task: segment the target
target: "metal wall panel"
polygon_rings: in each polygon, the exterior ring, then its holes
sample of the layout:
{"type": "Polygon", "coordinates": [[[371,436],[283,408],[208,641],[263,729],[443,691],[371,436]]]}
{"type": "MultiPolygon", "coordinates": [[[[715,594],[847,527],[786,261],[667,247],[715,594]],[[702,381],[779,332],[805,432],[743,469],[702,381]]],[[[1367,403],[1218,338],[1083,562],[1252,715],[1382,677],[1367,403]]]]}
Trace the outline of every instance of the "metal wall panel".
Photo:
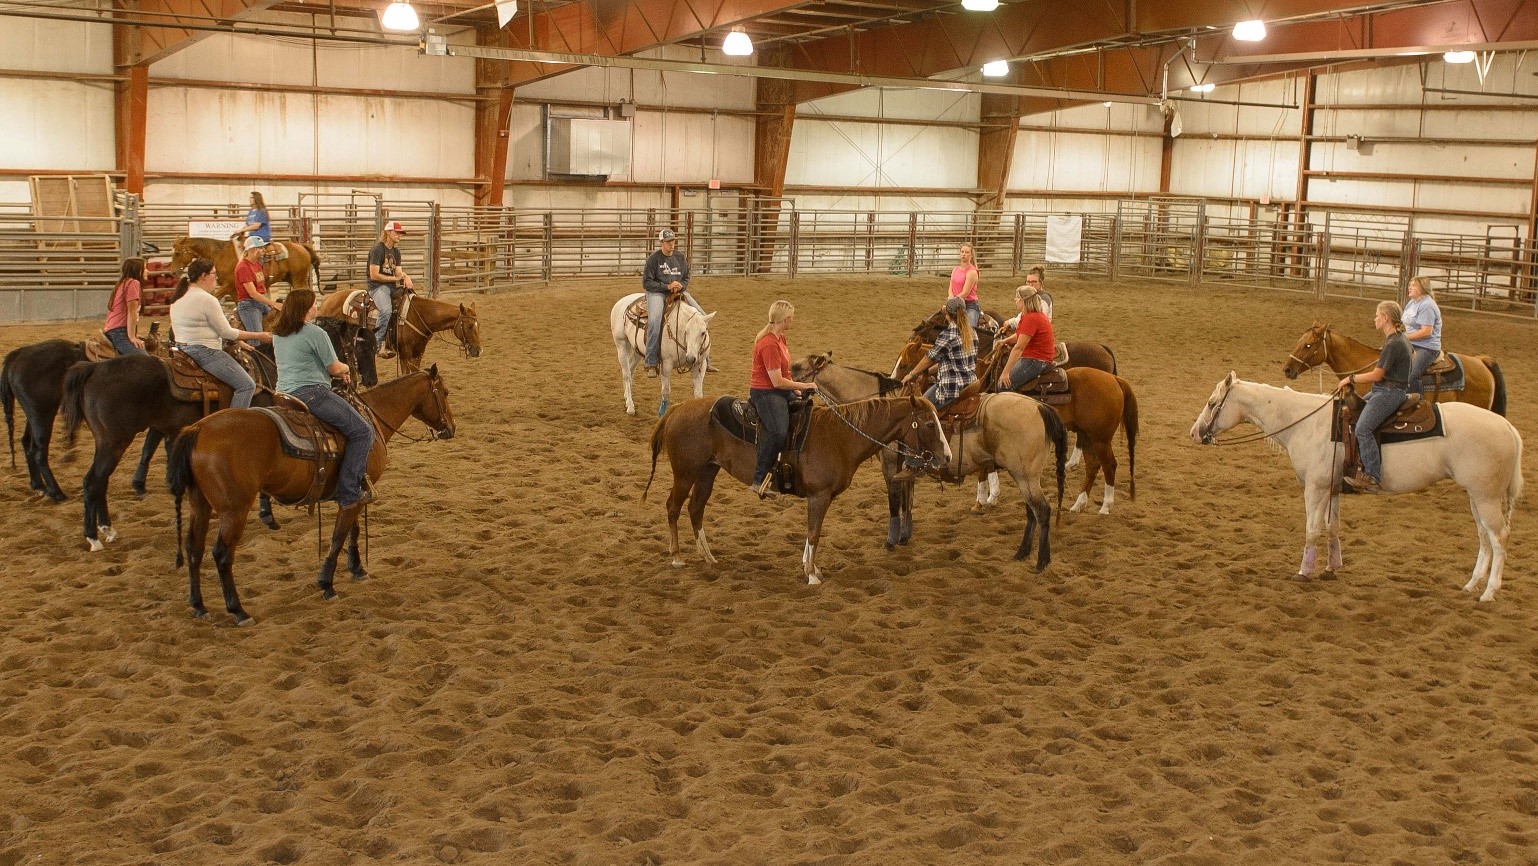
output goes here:
{"type": "MultiPolygon", "coordinates": [[[[0,54],[6,68],[37,71],[109,74],[113,73],[112,37],[111,26],[73,22],[39,20],[19,18],[6,18],[4,26],[0,28],[0,54]]],[[[13,82],[7,81],[4,89],[12,86],[13,82]]]]}
{"type": "Polygon", "coordinates": [[[1016,139],[1014,156],[1008,185],[1010,189],[1125,192],[1158,191],[1161,143],[1155,138],[1021,130],[1016,139]]]}
{"type": "Polygon", "coordinates": [[[950,188],[971,190],[977,183],[977,133],[971,129],[821,121],[809,116],[799,116],[794,128],[786,174],[787,185],[950,188]]]}
{"type": "Polygon", "coordinates": [[[113,97],[110,88],[57,80],[0,79],[0,117],[4,117],[4,132],[0,136],[0,166],[33,169],[58,169],[82,173],[111,170],[114,164],[113,97]]]}
{"type": "MultiPolygon", "coordinates": [[[[565,73],[519,87],[517,93],[520,98],[558,101],[564,99],[583,102],[598,101],[616,104],[623,98],[642,105],[750,110],[755,106],[755,87],[753,79],[747,77],[685,73],[665,73],[653,70],[590,67],[565,73]]],[[[700,61],[700,52],[683,48],[664,47],[636,54],[645,58],[700,61]]],[[[718,63],[731,61],[716,51],[706,51],[706,61],[718,63]]]]}
{"type": "Polygon", "coordinates": [[[1295,193],[1298,147],[1295,140],[1256,141],[1216,140],[1183,135],[1175,144],[1171,168],[1171,194],[1187,196],[1259,198],[1266,196],[1290,200],[1295,193]]]}
{"type": "Polygon", "coordinates": [[[979,94],[937,91],[866,88],[808,102],[798,106],[798,119],[820,114],[928,121],[933,120],[969,122],[976,122],[979,117],[981,101],[979,94]]]}
{"type": "Polygon", "coordinates": [[[635,115],[632,142],[631,181],[647,183],[704,183],[714,177],[728,183],[751,183],[753,178],[752,158],[754,127],[752,119],[701,114],[640,111],[635,115]]]}

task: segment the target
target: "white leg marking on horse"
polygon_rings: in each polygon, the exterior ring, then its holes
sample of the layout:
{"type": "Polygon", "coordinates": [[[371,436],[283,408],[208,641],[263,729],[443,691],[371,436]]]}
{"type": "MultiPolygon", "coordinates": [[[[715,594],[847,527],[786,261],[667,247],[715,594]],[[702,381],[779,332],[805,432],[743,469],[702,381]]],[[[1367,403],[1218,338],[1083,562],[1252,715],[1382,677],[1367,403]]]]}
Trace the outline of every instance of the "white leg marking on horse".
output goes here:
{"type": "Polygon", "coordinates": [[[1299,576],[1307,577],[1312,575],[1316,567],[1318,550],[1316,545],[1309,545],[1304,548],[1302,560],[1298,572],[1299,576]]]}
{"type": "Polygon", "coordinates": [[[99,537],[104,541],[108,543],[114,542],[118,540],[118,535],[110,525],[103,525],[98,527],[99,531],[99,537]]]}
{"type": "Polygon", "coordinates": [[[104,549],[104,545],[97,539],[87,538],[86,540],[88,545],[89,551],[93,553],[100,552],[104,549]]]}
{"type": "Polygon", "coordinates": [[[1081,492],[1069,510],[1074,513],[1082,512],[1089,502],[1089,498],[1087,493],[1081,492]]]}
{"type": "Polygon", "coordinates": [[[1074,446],[1070,454],[1065,463],[1065,468],[1072,468],[1076,467],[1080,464],[1082,457],[1082,451],[1078,446],[1074,446]]]}
{"type": "Polygon", "coordinates": [[[711,551],[706,538],[705,532],[702,528],[696,535],[697,545],[700,552],[705,561],[710,564],[715,564],[716,560],[711,551]]]}
{"type": "Polygon", "coordinates": [[[1000,482],[998,472],[993,472],[988,475],[987,481],[989,492],[988,497],[985,504],[989,507],[993,507],[997,504],[1000,492],[1000,482]]]}
{"type": "Polygon", "coordinates": [[[1115,494],[1115,488],[1111,485],[1105,484],[1103,488],[1104,492],[1102,506],[1099,510],[1099,514],[1103,515],[1107,515],[1111,513],[1111,509],[1114,502],[1115,494]]]}
{"type": "Polygon", "coordinates": [[[819,569],[812,565],[815,549],[809,540],[804,543],[803,558],[803,571],[809,585],[816,585],[821,584],[821,574],[819,569]]]}
{"type": "Polygon", "coordinates": [[[1340,569],[1343,565],[1342,549],[1340,539],[1337,537],[1329,539],[1328,550],[1328,566],[1331,570],[1340,569]]]}

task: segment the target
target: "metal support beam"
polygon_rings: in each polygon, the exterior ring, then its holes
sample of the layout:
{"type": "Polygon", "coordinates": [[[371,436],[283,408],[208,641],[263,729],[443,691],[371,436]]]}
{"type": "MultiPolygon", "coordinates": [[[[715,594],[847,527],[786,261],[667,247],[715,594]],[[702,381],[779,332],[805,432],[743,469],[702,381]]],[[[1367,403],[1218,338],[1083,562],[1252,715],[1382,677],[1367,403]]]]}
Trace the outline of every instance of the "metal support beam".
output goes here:
{"type": "MultiPolygon", "coordinates": [[[[474,170],[478,177],[485,178],[486,182],[476,187],[474,201],[477,206],[499,206],[503,205],[507,157],[510,142],[509,129],[514,90],[500,83],[504,71],[498,62],[477,59],[475,67],[478,100],[475,105],[474,170]]],[[[477,44],[494,46],[504,44],[503,31],[489,26],[476,29],[477,44]]]]}
{"type": "Polygon", "coordinates": [[[147,123],[148,65],[142,64],[128,67],[126,80],[114,83],[114,125],[116,169],[125,173],[123,190],[142,196],[144,191],[147,123]]]}
{"type": "Polygon", "coordinates": [[[979,204],[979,210],[1002,211],[1019,128],[1019,99],[993,94],[985,94],[981,97],[980,118],[987,125],[980,131],[978,143],[977,187],[988,191],[986,196],[979,204]]]}
{"type": "Polygon", "coordinates": [[[117,57],[118,66],[149,64],[166,57],[206,37],[210,29],[201,25],[211,18],[225,24],[249,18],[254,14],[277,5],[280,0],[115,0],[116,9],[134,16],[166,22],[156,27],[117,24],[115,30],[129,25],[136,31],[126,52],[117,57]],[[196,23],[199,27],[186,29],[176,26],[183,17],[188,25],[196,23]]]}

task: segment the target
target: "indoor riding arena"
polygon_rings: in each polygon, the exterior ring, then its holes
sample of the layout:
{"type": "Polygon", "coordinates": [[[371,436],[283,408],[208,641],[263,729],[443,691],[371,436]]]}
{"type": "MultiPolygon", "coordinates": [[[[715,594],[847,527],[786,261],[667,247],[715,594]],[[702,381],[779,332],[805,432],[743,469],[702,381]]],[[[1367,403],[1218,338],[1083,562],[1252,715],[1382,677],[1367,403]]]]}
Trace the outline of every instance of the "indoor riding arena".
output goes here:
{"type": "MultiPolygon", "coordinates": [[[[1538,8],[1531,1],[1212,3],[1098,9],[1038,0],[752,0],[711,9],[669,0],[315,4],[165,0],[137,4],[1,3],[0,350],[99,337],[125,258],[148,261],[136,333],[163,335],[183,238],[224,246],[260,205],[272,236],[315,258],[300,280],[328,294],[365,288],[375,244],[394,235],[420,310],[443,307],[421,357],[446,387],[426,415],[389,429],[388,465],[359,521],[365,580],[341,566],[330,601],[315,584],[339,509],[275,506],[276,530],[250,518],[232,558],[245,623],[227,611],[213,552],[201,560],[206,618],[193,615],[166,455],[154,454],[142,498],[131,487],[141,434],[111,476],[101,551],[87,545],[82,495],[97,437],[56,421],[47,459],[65,498],[58,503],[29,484],[26,403],[8,400],[14,461],[0,480],[0,864],[1420,864],[1538,864],[1538,539],[1532,458],[1510,473],[1470,424],[1538,437],[1538,65],[1538,8]],[[664,387],[636,362],[629,415],[610,311],[633,292],[667,229],[710,322],[705,397],[748,396],[755,341],[775,300],[789,300],[788,353],[884,374],[975,259],[979,304],[1002,321],[1034,266],[1044,268],[1055,340],[1108,346],[1130,401],[1113,438],[1114,492],[1047,457],[1050,564],[1016,556],[1030,515],[1008,474],[993,506],[978,506],[976,479],[917,478],[910,540],[889,547],[889,489],[873,456],[826,511],[809,584],[807,499],[764,498],[722,471],[702,516],[712,564],[682,515],[676,565],[666,511],[674,471],[652,445],[664,387]],[[1406,495],[1338,494],[1342,458],[1322,437],[1338,380],[1378,358],[1377,304],[1417,299],[1424,276],[1469,383],[1433,437],[1383,446],[1386,490],[1422,469],[1443,480],[1406,495]],[[1504,575],[1488,601],[1476,499],[1497,480],[1504,575]],[[1340,544],[1308,538],[1303,482],[1314,471],[1340,544]],[[1323,340],[1362,343],[1367,362],[1315,365],[1323,340]],[[1476,371],[1498,376],[1498,398],[1475,400],[1476,371]],[[1278,405],[1308,407],[1267,430],[1278,405]]],[[[687,415],[694,372],[672,371],[667,419],[687,415]]],[[[35,385],[8,359],[2,397],[35,385]]],[[[382,357],[375,389],[389,389],[405,365],[382,357]]],[[[865,416],[816,398],[818,418],[865,416]]]]}

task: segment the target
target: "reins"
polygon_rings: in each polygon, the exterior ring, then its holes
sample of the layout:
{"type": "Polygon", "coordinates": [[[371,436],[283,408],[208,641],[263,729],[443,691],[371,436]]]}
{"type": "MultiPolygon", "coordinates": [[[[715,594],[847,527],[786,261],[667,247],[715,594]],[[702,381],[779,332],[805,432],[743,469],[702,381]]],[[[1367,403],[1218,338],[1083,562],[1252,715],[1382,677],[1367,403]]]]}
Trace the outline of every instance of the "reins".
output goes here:
{"type": "MultiPolygon", "coordinates": [[[[850,429],[872,443],[878,445],[878,449],[890,451],[899,457],[906,459],[919,459],[927,463],[933,456],[933,452],[923,451],[912,451],[906,450],[906,443],[899,440],[895,446],[881,441],[870,435],[847,418],[838,408],[842,405],[823,397],[829,411],[850,429]]],[[[909,416],[910,421],[917,418],[919,413],[916,411],[909,416]]],[[[821,397],[820,389],[816,394],[821,397]]]]}
{"type": "MultiPolygon", "coordinates": [[[[1284,426],[1269,432],[1262,430],[1258,432],[1220,441],[1213,437],[1206,444],[1221,446],[1244,444],[1248,444],[1270,438],[1301,423],[1333,403],[1335,398],[1333,392],[1325,402],[1299,418],[1284,426]]],[[[1228,398],[1232,391],[1231,386],[1211,415],[1214,424],[1228,398]]]]}
{"type": "MultiPolygon", "coordinates": [[[[392,436],[398,435],[405,440],[417,443],[431,441],[439,431],[433,431],[434,435],[429,437],[418,439],[402,433],[401,428],[390,424],[364,400],[359,398],[351,402],[363,409],[369,417],[381,439],[384,438],[381,427],[389,431],[392,436]]],[[[440,418],[446,415],[442,396],[433,382],[429,380],[429,390],[433,396],[438,409],[440,418]]],[[[417,371],[415,375],[419,374],[427,376],[427,371],[417,371]]],[[[377,390],[370,393],[377,393],[377,390]]]]}

